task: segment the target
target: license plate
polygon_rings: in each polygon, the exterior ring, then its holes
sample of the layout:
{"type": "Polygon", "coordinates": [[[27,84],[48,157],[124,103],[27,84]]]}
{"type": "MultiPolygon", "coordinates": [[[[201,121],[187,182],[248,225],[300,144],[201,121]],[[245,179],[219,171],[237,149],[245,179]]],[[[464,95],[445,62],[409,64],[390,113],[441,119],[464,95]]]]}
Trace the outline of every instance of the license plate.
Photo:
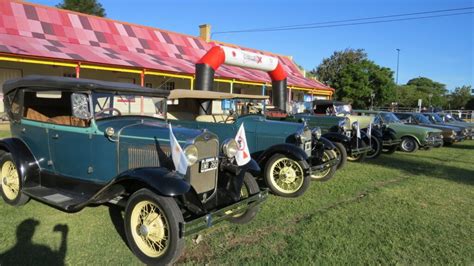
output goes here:
{"type": "Polygon", "coordinates": [[[351,135],[352,132],[350,131],[346,131],[345,134],[347,137],[351,137],[352,133],[351,135]]]}
{"type": "Polygon", "coordinates": [[[218,167],[218,158],[216,157],[214,158],[209,158],[205,159],[200,162],[200,173],[205,172],[217,169],[218,167]]]}
{"type": "Polygon", "coordinates": [[[304,148],[306,151],[311,150],[312,146],[312,142],[307,142],[304,144],[304,148]]]}

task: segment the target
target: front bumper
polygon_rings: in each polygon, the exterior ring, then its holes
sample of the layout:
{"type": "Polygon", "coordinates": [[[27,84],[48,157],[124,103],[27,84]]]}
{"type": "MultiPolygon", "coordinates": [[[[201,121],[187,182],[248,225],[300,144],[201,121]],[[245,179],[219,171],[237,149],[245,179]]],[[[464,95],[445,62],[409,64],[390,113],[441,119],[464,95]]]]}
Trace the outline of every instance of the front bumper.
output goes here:
{"type": "Polygon", "coordinates": [[[401,142],[401,140],[397,139],[391,139],[387,140],[383,140],[383,144],[384,148],[386,146],[390,146],[399,145],[401,142]]]}
{"type": "Polygon", "coordinates": [[[336,158],[329,160],[323,163],[324,164],[315,165],[311,165],[310,169],[312,173],[313,172],[318,172],[326,170],[333,167],[334,166],[338,164],[338,159],[336,158]]]}
{"type": "Polygon", "coordinates": [[[357,156],[361,154],[366,153],[372,150],[372,148],[368,146],[361,148],[351,148],[350,153],[349,151],[351,157],[357,156]]]}
{"type": "Polygon", "coordinates": [[[439,136],[435,137],[428,137],[425,141],[422,146],[425,147],[438,147],[442,146],[443,142],[443,140],[442,136],[439,136]]]}
{"type": "Polygon", "coordinates": [[[180,227],[180,235],[183,237],[191,235],[210,227],[216,224],[225,220],[228,218],[237,214],[245,212],[248,209],[256,206],[260,204],[267,198],[268,194],[268,190],[264,190],[259,193],[244,199],[238,202],[215,211],[209,213],[201,217],[183,223],[180,227]]]}

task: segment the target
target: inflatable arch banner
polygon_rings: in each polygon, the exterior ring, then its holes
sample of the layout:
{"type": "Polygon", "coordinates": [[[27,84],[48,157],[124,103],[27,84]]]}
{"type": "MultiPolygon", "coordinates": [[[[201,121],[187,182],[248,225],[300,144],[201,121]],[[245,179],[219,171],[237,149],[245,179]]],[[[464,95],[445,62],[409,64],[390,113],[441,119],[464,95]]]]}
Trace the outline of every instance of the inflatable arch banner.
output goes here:
{"type": "Polygon", "coordinates": [[[208,91],[213,89],[214,75],[216,70],[223,64],[266,71],[269,75],[272,81],[273,98],[272,96],[273,105],[281,110],[286,110],[287,92],[287,74],[284,69],[278,58],[238,49],[224,46],[214,46],[196,63],[196,72],[195,89],[208,91]]]}

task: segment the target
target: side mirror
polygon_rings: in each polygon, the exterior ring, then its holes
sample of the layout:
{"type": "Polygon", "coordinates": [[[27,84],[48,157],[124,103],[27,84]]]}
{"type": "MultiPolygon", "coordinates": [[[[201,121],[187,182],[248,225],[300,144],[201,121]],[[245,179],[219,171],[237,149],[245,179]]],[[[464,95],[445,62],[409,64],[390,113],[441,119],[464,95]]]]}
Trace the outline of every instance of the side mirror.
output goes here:
{"type": "Polygon", "coordinates": [[[86,94],[77,93],[73,93],[71,96],[72,110],[72,115],[75,117],[88,120],[92,118],[92,115],[90,111],[88,97],[86,94]]]}

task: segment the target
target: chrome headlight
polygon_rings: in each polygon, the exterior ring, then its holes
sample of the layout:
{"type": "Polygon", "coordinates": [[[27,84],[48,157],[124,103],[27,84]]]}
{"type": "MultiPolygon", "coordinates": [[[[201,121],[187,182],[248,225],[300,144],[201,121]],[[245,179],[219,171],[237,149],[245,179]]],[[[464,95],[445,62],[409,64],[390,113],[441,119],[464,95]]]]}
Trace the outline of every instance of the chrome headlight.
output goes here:
{"type": "Polygon", "coordinates": [[[235,139],[228,139],[224,141],[222,147],[222,151],[225,156],[229,158],[231,158],[235,157],[238,151],[238,145],[235,139]]]}
{"type": "Polygon", "coordinates": [[[457,135],[455,131],[453,130],[451,130],[451,136],[454,137],[457,135]]]}
{"type": "Polygon", "coordinates": [[[195,164],[197,162],[198,158],[198,151],[197,147],[193,144],[191,144],[186,147],[183,152],[184,152],[185,155],[188,162],[188,165],[191,166],[195,164]]]}
{"type": "Polygon", "coordinates": [[[346,120],[340,120],[338,123],[338,127],[343,128],[344,128],[346,124],[346,120]]]}
{"type": "Polygon", "coordinates": [[[320,139],[322,134],[321,129],[318,127],[312,129],[312,134],[316,139],[320,139]]]}

